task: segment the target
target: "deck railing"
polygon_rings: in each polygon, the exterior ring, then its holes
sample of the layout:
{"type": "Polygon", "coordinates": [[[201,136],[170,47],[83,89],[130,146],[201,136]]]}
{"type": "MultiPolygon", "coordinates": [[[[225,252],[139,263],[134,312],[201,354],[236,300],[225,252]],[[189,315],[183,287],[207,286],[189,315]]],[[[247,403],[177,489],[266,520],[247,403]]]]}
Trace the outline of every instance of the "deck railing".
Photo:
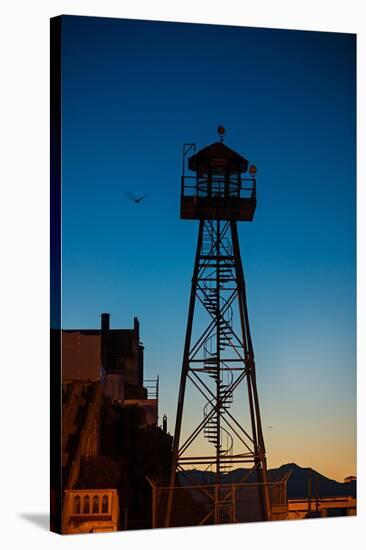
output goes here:
{"type": "Polygon", "coordinates": [[[252,199],[256,198],[256,179],[243,177],[237,178],[231,178],[225,181],[224,179],[218,177],[204,178],[200,178],[196,176],[182,176],[181,181],[181,197],[196,197],[233,199],[237,198],[244,199],[252,199]]]}

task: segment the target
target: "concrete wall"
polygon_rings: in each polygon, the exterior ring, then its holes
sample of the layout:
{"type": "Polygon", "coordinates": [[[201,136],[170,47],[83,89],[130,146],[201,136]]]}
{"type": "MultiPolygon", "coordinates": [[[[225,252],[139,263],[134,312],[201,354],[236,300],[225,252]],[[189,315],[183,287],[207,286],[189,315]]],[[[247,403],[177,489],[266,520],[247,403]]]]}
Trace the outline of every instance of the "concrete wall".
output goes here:
{"type": "Polygon", "coordinates": [[[100,347],[101,339],[99,334],[84,334],[80,331],[68,332],[62,331],[62,380],[86,380],[97,381],[100,377],[101,368],[100,347]]]}

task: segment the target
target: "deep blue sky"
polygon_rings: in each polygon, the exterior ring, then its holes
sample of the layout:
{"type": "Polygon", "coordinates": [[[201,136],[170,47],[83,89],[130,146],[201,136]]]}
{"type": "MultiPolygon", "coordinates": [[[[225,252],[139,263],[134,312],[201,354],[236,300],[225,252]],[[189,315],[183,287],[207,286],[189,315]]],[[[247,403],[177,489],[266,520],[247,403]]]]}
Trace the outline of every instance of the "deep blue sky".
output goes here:
{"type": "Polygon", "coordinates": [[[339,479],[355,472],[355,52],[355,35],[93,18],[65,17],[63,21],[62,50],[63,328],[98,328],[100,312],[109,311],[113,328],[131,327],[133,315],[140,318],[142,338],[146,348],[145,377],[161,376],[160,413],[168,413],[169,427],[173,430],[197,223],[179,220],[179,195],[182,143],[195,141],[200,148],[216,140],[216,127],[222,123],[227,129],[225,142],[258,166],[258,205],[254,222],[239,227],[264,424],[274,426],[266,435],[270,466],[292,461],[311,466],[339,479]],[[125,198],[128,191],[148,194],[139,206],[125,198]]]}

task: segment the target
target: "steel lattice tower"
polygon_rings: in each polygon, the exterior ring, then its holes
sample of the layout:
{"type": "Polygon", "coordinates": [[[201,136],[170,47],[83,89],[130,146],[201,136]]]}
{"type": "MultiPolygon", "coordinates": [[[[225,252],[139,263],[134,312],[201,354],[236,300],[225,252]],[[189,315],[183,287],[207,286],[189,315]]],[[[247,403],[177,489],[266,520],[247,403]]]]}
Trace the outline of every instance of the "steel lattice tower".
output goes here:
{"type": "Polygon", "coordinates": [[[231,470],[249,464],[251,472],[255,471],[261,488],[258,492],[258,499],[263,519],[270,519],[270,499],[267,483],[266,460],[256,380],[254,354],[249,324],[245,284],[236,221],[252,221],[256,206],[256,167],[249,166],[249,175],[245,177],[249,162],[223,143],[224,128],[219,127],[220,140],[202,149],[188,159],[188,154],[195,151],[195,144],[185,144],[183,151],[183,172],[181,186],[181,219],[199,219],[198,239],[194,264],[174,436],[172,468],[168,493],[165,525],[169,527],[174,503],[173,496],[177,471],[190,478],[186,470],[193,467],[214,472],[217,489],[211,512],[213,523],[220,523],[235,518],[232,499],[225,483],[225,474],[231,470]],[[187,383],[195,388],[203,399],[202,415],[191,432],[183,437],[182,426],[187,383]],[[203,439],[208,451],[197,454],[197,441],[203,439]],[[199,307],[199,327],[194,326],[199,307]],[[186,163],[189,169],[195,175],[186,175],[186,163]]]}

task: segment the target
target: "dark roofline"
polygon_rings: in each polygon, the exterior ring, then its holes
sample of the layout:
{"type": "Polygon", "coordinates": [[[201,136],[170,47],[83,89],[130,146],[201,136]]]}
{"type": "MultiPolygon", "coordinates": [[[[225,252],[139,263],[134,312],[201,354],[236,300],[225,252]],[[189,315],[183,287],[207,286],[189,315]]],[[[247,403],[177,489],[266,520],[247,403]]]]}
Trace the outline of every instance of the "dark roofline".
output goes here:
{"type": "Polygon", "coordinates": [[[206,146],[198,151],[188,159],[188,165],[190,170],[195,171],[197,170],[197,165],[199,161],[208,161],[213,160],[216,158],[228,159],[226,160],[239,165],[241,172],[246,172],[248,168],[249,162],[247,159],[223,143],[221,142],[215,142],[207,146],[206,146]]]}

